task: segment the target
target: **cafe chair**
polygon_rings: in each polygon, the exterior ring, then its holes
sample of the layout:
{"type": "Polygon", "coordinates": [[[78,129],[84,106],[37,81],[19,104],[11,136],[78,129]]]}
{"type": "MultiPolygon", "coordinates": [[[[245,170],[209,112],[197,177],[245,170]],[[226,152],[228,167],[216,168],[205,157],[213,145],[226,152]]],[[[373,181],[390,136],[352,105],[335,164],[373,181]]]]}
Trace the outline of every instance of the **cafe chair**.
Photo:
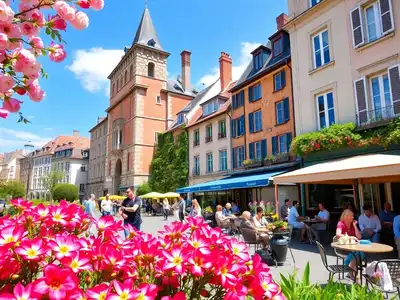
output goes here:
{"type": "Polygon", "coordinates": [[[250,247],[253,246],[255,251],[257,251],[261,246],[261,241],[258,239],[257,234],[256,232],[250,229],[246,228],[242,228],[240,229],[243,237],[244,242],[250,247]]]}
{"type": "Polygon", "coordinates": [[[400,297],[400,259],[382,259],[377,262],[375,268],[375,273],[378,269],[379,264],[385,263],[387,267],[392,281],[393,289],[392,291],[387,291],[383,290],[381,286],[376,284],[374,280],[370,277],[366,275],[364,275],[367,281],[367,286],[381,291],[386,294],[386,297],[389,298],[388,295],[390,293],[396,293],[397,291],[398,300],[400,297]]]}
{"type": "Polygon", "coordinates": [[[341,272],[342,274],[347,273],[353,271],[349,266],[342,265],[336,264],[338,265],[328,265],[327,259],[326,252],[324,248],[320,242],[316,241],[316,243],[318,247],[322,261],[324,266],[329,273],[329,279],[328,281],[332,280],[334,275],[338,273],[340,277],[341,272]]]}
{"type": "Polygon", "coordinates": [[[288,247],[291,254],[292,260],[293,258],[293,262],[294,264],[296,263],[295,260],[292,250],[291,245],[291,241],[293,232],[293,228],[294,229],[292,225],[289,225],[288,228],[289,233],[287,237],[288,239],[288,247]]]}
{"type": "MultiPolygon", "coordinates": [[[[344,262],[348,254],[348,252],[342,251],[335,248],[334,249],[333,247],[336,258],[336,264],[339,265],[339,260],[341,260],[341,264],[344,265],[344,262]]],[[[339,274],[339,280],[342,279],[344,279],[344,272],[341,274],[339,274]]],[[[332,241],[335,242],[338,240],[336,236],[334,236],[332,241]]]]}

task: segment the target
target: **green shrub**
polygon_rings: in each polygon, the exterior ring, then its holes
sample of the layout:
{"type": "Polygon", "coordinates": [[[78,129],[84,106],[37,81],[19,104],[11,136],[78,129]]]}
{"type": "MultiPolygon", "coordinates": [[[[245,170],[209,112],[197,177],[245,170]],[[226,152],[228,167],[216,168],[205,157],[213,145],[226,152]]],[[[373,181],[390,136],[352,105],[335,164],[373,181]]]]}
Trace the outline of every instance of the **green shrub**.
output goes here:
{"type": "Polygon", "coordinates": [[[78,189],[75,185],[71,184],[58,184],[54,187],[53,194],[53,199],[56,200],[60,201],[61,200],[65,200],[71,202],[77,199],[78,199],[79,193],[78,194],[78,189]]]}
{"type": "Polygon", "coordinates": [[[36,206],[42,203],[46,206],[50,204],[50,202],[43,199],[34,199],[30,200],[33,204],[34,205],[36,206]]]}
{"type": "Polygon", "coordinates": [[[139,196],[147,194],[151,192],[151,189],[148,183],[146,182],[145,182],[136,189],[136,195],[139,196]]]}
{"type": "Polygon", "coordinates": [[[23,198],[25,196],[26,188],[25,190],[25,185],[21,182],[16,180],[12,180],[12,181],[3,182],[0,186],[0,195],[3,197],[11,197],[11,199],[23,198]]]}

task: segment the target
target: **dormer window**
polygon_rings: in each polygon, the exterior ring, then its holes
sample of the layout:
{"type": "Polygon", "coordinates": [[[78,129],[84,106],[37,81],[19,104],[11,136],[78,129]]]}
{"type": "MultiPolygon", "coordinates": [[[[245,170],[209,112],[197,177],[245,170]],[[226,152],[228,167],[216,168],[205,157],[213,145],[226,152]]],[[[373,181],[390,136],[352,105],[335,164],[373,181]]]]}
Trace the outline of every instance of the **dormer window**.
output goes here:
{"type": "Polygon", "coordinates": [[[274,40],[273,47],[273,51],[274,57],[279,56],[283,51],[284,46],[283,45],[283,38],[281,37],[279,38],[275,41],[274,40]]]}
{"type": "Polygon", "coordinates": [[[148,77],[152,77],[152,78],[154,77],[154,73],[155,65],[153,62],[149,62],[148,65],[148,77]]]}
{"type": "Polygon", "coordinates": [[[155,47],[156,43],[154,39],[150,39],[147,44],[149,45],[147,46],[154,47],[155,47]]]}
{"type": "Polygon", "coordinates": [[[203,106],[203,115],[204,117],[209,115],[215,112],[219,109],[219,104],[218,100],[214,100],[209,102],[204,105],[203,106]]]}
{"type": "Polygon", "coordinates": [[[178,126],[179,124],[183,124],[184,122],[184,115],[183,113],[179,113],[177,117],[177,122],[178,126]]]}
{"type": "Polygon", "coordinates": [[[262,68],[263,64],[263,54],[264,53],[260,52],[259,53],[254,55],[254,68],[256,71],[262,68]]]}

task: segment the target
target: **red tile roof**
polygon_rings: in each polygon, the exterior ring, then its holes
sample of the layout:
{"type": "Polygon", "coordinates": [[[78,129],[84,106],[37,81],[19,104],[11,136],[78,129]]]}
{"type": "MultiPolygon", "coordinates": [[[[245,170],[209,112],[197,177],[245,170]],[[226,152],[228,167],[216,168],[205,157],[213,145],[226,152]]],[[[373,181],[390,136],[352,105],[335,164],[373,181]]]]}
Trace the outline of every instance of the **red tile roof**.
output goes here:
{"type": "MultiPolygon", "coordinates": [[[[64,144],[67,144],[71,142],[74,143],[78,142],[79,145],[82,145],[82,149],[84,149],[89,148],[90,144],[90,140],[88,138],[79,136],[67,136],[61,135],[57,137],[50,141],[41,148],[36,150],[35,152],[35,156],[50,155],[54,154],[55,151],[60,151],[57,149],[62,148],[64,144]]],[[[69,148],[73,148],[73,146],[69,145],[69,148]]]]}

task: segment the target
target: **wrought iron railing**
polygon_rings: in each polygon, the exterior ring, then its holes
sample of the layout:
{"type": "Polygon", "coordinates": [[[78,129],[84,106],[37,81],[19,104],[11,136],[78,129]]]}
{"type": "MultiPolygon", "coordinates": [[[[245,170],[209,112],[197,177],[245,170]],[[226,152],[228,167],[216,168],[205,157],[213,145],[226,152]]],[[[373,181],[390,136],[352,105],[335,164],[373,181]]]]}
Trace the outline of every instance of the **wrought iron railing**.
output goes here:
{"type": "Polygon", "coordinates": [[[370,125],[387,121],[389,121],[396,117],[400,116],[400,102],[390,106],[386,106],[381,108],[362,112],[359,112],[356,116],[357,125],[359,126],[363,126],[370,125]]]}
{"type": "Polygon", "coordinates": [[[207,143],[212,141],[212,136],[206,136],[205,139],[206,144],[207,143]]]}

